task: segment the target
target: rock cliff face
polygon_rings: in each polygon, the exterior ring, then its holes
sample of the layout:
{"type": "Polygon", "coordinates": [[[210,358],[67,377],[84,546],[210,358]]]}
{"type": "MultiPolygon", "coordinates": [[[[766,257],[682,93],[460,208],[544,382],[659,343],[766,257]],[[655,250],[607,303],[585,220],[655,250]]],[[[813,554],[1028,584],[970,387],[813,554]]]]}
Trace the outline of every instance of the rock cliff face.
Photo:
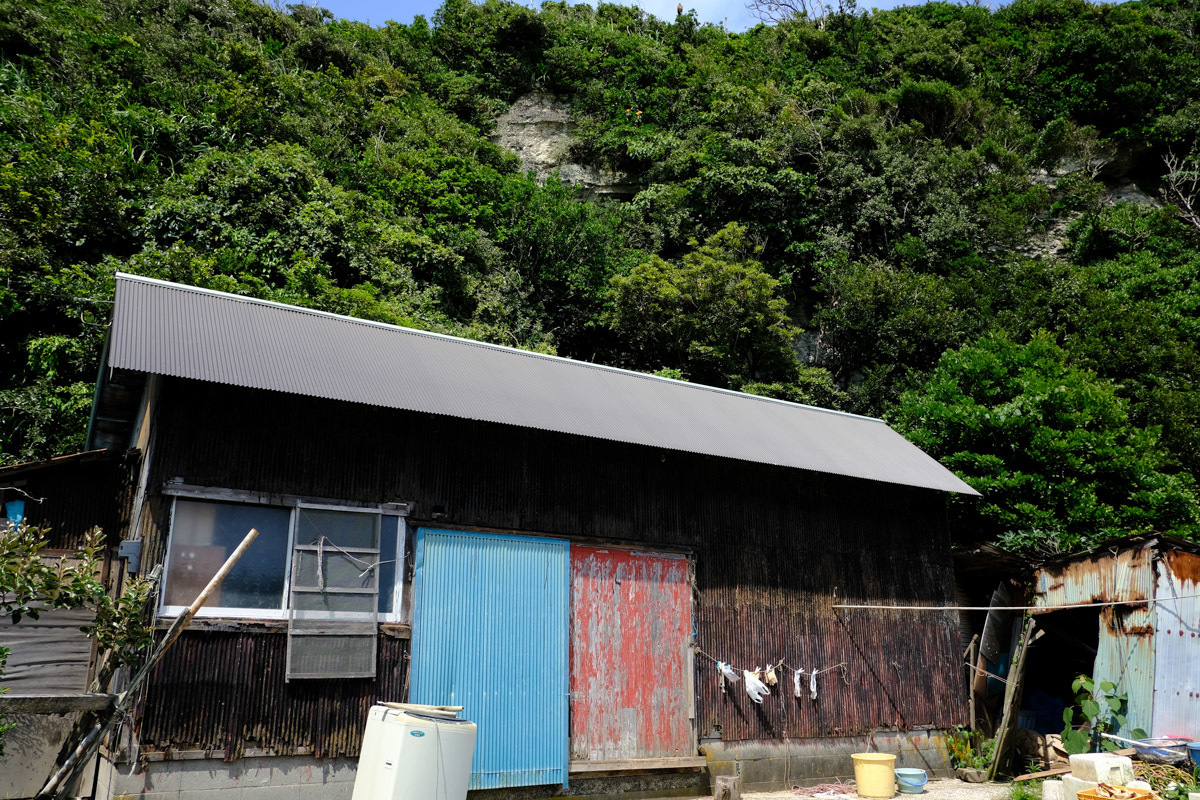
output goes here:
{"type": "MultiPolygon", "coordinates": [[[[1119,157],[1103,162],[1085,165],[1075,160],[1063,160],[1051,170],[1040,169],[1029,176],[1032,182],[1046,186],[1053,197],[1057,194],[1059,180],[1078,169],[1098,167],[1098,178],[1106,185],[1102,201],[1109,206],[1118,203],[1133,203],[1159,209],[1162,205],[1160,200],[1145,191],[1130,178],[1131,157],[1119,157]]],[[[1032,258],[1063,257],[1069,252],[1070,246],[1067,240],[1067,230],[1071,222],[1078,218],[1078,213],[1066,217],[1050,218],[1043,230],[1030,236],[1024,245],[1016,248],[1017,252],[1032,258]]]]}
{"type": "Polygon", "coordinates": [[[535,92],[522,97],[512,104],[508,112],[498,118],[492,141],[520,157],[523,171],[534,171],[539,182],[544,182],[556,169],[564,182],[577,188],[585,200],[603,197],[631,198],[639,188],[624,174],[570,161],[570,147],[574,140],[569,104],[550,94],[535,92]]]}

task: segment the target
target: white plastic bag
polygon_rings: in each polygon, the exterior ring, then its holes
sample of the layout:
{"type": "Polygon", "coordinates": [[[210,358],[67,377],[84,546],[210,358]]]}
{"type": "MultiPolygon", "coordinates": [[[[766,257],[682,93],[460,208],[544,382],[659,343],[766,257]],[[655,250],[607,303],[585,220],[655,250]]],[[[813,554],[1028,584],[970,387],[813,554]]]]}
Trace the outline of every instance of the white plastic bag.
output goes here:
{"type": "Polygon", "coordinates": [[[814,670],[810,675],[810,700],[817,700],[817,670],[814,670]]]}
{"type": "Polygon", "coordinates": [[[803,695],[803,689],[801,680],[804,674],[802,669],[795,669],[793,678],[794,688],[794,696],[800,699],[803,695]]]}
{"type": "Polygon", "coordinates": [[[758,679],[754,673],[749,671],[744,671],[743,675],[746,682],[746,689],[747,693],[754,702],[760,704],[762,703],[762,697],[770,694],[768,687],[758,679]]]}
{"type": "Polygon", "coordinates": [[[731,682],[737,682],[741,679],[735,672],[731,666],[723,662],[717,662],[717,667],[722,676],[727,680],[731,682]]]}

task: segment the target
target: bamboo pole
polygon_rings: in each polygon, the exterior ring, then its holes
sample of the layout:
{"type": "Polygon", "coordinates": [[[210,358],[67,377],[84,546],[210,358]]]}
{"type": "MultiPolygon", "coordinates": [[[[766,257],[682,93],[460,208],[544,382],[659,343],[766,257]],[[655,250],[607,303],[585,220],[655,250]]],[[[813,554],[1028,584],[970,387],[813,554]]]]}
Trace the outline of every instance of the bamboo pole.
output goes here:
{"type": "Polygon", "coordinates": [[[132,704],[136,693],[148,678],[153,669],[242,556],[260,533],[253,527],[214,576],[186,610],[175,619],[165,636],[117,699],[106,718],[99,718],[81,742],[35,796],[35,800],[47,800],[64,797],[78,775],[99,749],[100,744],[132,704]]]}

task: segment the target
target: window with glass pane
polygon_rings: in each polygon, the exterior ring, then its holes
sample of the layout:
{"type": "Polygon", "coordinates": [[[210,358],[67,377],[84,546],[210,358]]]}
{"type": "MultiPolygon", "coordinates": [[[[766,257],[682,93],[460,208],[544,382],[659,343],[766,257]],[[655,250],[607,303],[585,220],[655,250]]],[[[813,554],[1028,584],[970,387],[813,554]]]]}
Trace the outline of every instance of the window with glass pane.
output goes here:
{"type": "Polygon", "coordinates": [[[402,556],[402,543],[400,518],[396,516],[382,516],[380,524],[381,532],[380,563],[378,573],[379,596],[378,609],[379,614],[389,614],[395,609],[396,579],[400,560],[402,556]]]}
{"type": "Polygon", "coordinates": [[[207,602],[207,608],[282,610],[288,558],[290,511],[282,508],[241,504],[188,500],[176,499],[170,542],[163,601],[165,606],[185,606],[192,603],[251,528],[258,528],[259,535],[207,602]]]}
{"type": "Polygon", "coordinates": [[[369,677],[374,675],[375,663],[380,563],[380,518],[378,514],[336,511],[301,507],[297,511],[296,535],[293,553],[287,670],[287,678],[369,677]]]}

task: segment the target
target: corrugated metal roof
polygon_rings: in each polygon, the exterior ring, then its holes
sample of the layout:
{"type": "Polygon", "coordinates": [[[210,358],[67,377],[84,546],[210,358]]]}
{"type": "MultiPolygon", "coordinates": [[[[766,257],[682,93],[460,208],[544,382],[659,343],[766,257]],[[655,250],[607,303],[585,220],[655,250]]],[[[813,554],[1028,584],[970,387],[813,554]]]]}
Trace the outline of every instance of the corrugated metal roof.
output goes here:
{"type": "Polygon", "coordinates": [[[966,494],[978,493],[881,421],[587,363],[118,273],[108,366],[179,377],[506,424],[966,494]]]}

